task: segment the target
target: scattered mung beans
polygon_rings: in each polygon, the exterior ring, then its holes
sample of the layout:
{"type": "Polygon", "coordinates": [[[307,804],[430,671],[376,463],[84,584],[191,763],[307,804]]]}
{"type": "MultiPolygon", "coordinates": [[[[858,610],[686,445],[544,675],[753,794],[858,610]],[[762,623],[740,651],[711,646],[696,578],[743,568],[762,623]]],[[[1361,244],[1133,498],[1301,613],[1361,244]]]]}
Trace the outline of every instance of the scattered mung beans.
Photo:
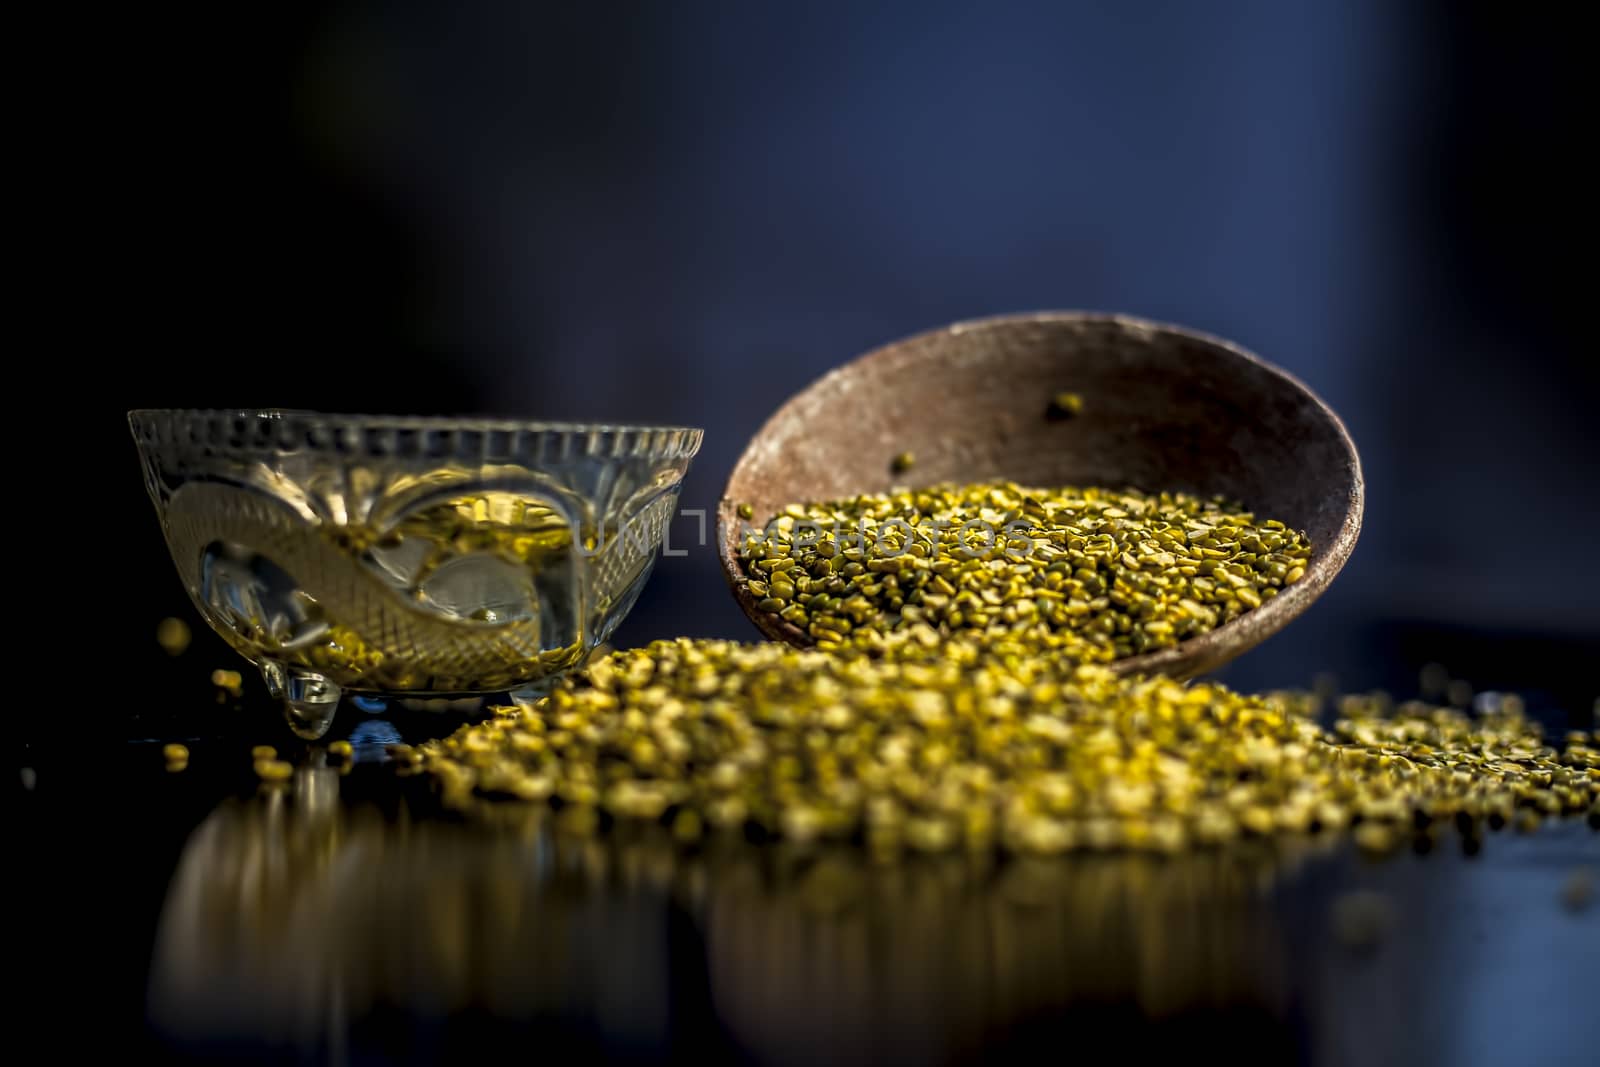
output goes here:
{"type": "Polygon", "coordinates": [[[1311,551],[1306,536],[1219,499],[1103,489],[1027,489],[1009,482],[914,489],[786,508],[761,531],[749,531],[741,547],[747,591],[761,610],[777,618],[823,649],[882,646],[889,634],[903,634],[929,648],[951,634],[972,635],[1076,661],[1101,662],[1166,648],[1215,628],[1271,599],[1304,575],[1311,551]]]}
{"type": "Polygon", "coordinates": [[[909,451],[903,451],[891,459],[891,472],[897,475],[907,473],[915,464],[915,455],[909,451]]]}
{"type": "Polygon", "coordinates": [[[876,851],[1000,848],[1031,853],[1118,849],[1162,851],[1355,828],[1358,848],[1386,853],[1426,826],[1454,824],[1471,840],[1493,813],[1518,819],[1589,811],[1600,798],[1600,752],[1589,742],[1551,746],[1510,696],[1479,701],[1477,713],[1413,702],[1393,707],[1376,697],[1345,698],[1331,730],[1318,725],[1310,694],[1241,695],[1215,684],[1117,676],[1100,665],[1062,665],[1046,657],[996,654],[982,644],[953,638],[924,656],[802,650],[788,646],[683,639],[601,657],[534,707],[499,708],[491,720],[413,750],[449,806],[469,811],[499,801],[555,804],[566,826],[592,829],[606,818],[661,821],[683,839],[728,829],[798,840],[861,840],[876,851]]]}

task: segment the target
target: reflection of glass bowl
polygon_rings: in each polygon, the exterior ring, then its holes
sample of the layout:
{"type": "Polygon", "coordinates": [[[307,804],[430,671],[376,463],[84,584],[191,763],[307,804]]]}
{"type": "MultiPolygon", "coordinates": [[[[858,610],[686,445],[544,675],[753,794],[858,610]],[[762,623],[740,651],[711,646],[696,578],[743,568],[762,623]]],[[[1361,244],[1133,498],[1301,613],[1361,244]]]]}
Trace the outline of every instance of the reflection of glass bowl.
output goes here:
{"type": "Polygon", "coordinates": [[[149,488],[180,576],[203,616],[235,649],[258,665],[271,691],[284,697],[292,726],[305,736],[321,736],[344,689],[391,694],[529,692],[576,664],[608,637],[632,606],[649,572],[702,432],[694,429],[592,426],[507,421],[336,415],[266,411],[136,411],[129,415],[149,488]]]}

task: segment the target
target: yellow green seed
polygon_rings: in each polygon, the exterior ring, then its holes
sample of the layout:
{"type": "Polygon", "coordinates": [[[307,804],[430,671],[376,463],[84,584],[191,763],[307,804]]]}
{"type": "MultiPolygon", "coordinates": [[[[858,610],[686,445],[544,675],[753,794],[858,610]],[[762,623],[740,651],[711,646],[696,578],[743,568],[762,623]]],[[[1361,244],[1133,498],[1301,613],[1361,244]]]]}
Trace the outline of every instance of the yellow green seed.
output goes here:
{"type": "Polygon", "coordinates": [[[164,618],[158,625],[156,636],[157,642],[166,653],[175,657],[183,654],[191,644],[192,636],[190,628],[184,620],[173,617],[164,618]]]}
{"type": "Polygon", "coordinates": [[[401,743],[386,746],[386,753],[395,763],[403,767],[415,766],[421,762],[422,756],[413,746],[401,743]]]}
{"type": "Polygon", "coordinates": [[[1364,822],[1355,829],[1353,836],[1354,842],[1361,851],[1374,855],[1382,855],[1393,851],[1399,844],[1399,837],[1392,828],[1377,822],[1364,822]]]}
{"type": "Polygon", "coordinates": [[[1083,406],[1083,399],[1077,392],[1059,392],[1051,398],[1046,414],[1053,418],[1068,418],[1073,417],[1081,413],[1083,406]]]}

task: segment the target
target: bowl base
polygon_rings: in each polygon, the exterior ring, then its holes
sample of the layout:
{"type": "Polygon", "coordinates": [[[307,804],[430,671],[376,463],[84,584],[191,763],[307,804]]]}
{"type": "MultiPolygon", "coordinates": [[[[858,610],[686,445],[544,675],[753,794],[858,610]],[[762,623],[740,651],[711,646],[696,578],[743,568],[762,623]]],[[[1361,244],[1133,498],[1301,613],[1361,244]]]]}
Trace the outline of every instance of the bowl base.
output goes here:
{"type": "Polygon", "coordinates": [[[305,740],[314,741],[325,735],[333,723],[343,697],[349,695],[354,706],[367,714],[382,714],[393,703],[406,710],[448,714],[473,715],[494,704],[508,704],[530,708],[548,695],[560,678],[554,675],[508,690],[499,690],[487,693],[399,693],[346,690],[325,676],[301,667],[269,661],[260,664],[260,671],[269,693],[282,703],[286,722],[293,733],[305,740]]]}
{"type": "Polygon", "coordinates": [[[260,664],[260,671],[269,693],[283,703],[285,718],[292,732],[304,739],[313,741],[322,737],[331,725],[337,711],[342,694],[341,687],[323,675],[302,668],[269,661],[260,664]]]}

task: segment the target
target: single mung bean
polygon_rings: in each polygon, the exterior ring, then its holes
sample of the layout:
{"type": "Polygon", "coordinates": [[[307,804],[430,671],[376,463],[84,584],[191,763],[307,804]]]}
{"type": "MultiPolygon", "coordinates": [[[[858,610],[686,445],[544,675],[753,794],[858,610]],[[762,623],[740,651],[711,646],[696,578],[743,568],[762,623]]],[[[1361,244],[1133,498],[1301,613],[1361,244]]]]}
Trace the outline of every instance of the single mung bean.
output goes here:
{"type": "Polygon", "coordinates": [[[1083,401],[1080,394],[1068,391],[1055,394],[1051,399],[1047,409],[1047,416],[1056,419],[1072,418],[1081,413],[1083,406],[1083,401]]]}
{"type": "Polygon", "coordinates": [[[173,617],[164,618],[158,625],[156,635],[158,644],[168,654],[175,657],[184,653],[191,643],[192,635],[190,628],[184,620],[173,617]]]}

